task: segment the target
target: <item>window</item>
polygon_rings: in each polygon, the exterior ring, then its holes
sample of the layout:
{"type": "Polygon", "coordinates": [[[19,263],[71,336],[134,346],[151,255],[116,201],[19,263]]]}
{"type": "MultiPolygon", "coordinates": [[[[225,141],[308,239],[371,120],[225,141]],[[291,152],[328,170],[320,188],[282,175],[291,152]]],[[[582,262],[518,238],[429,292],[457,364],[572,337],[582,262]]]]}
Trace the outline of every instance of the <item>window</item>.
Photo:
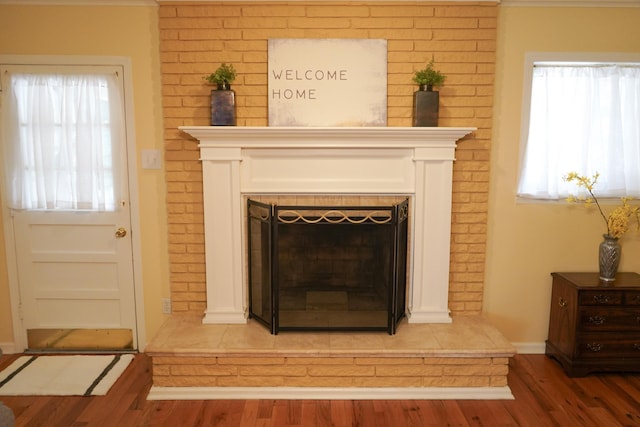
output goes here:
{"type": "Polygon", "coordinates": [[[7,66],[2,68],[4,95],[2,108],[7,110],[3,116],[3,141],[8,205],[16,209],[61,209],[115,211],[119,188],[117,167],[123,140],[123,103],[121,98],[122,74],[116,67],[101,71],[85,70],[80,67],[60,68],[54,72],[41,67],[7,66]]]}
{"type": "Polygon", "coordinates": [[[572,171],[589,176],[599,172],[598,193],[604,197],[640,196],[640,61],[570,61],[536,60],[530,57],[528,61],[531,79],[531,97],[525,100],[523,127],[525,145],[522,159],[517,195],[522,198],[537,199],[563,199],[576,189],[572,184],[564,182],[563,176],[572,171]]]}

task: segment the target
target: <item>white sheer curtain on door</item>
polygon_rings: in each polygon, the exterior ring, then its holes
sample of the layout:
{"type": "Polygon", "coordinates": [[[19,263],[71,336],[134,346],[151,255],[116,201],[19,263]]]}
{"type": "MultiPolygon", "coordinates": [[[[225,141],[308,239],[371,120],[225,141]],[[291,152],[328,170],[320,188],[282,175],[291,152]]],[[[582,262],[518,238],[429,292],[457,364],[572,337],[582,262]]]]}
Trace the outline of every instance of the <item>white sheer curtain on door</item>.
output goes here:
{"type": "Polygon", "coordinates": [[[12,73],[4,80],[8,83],[4,117],[5,177],[9,207],[16,209],[59,209],[111,211],[116,209],[120,186],[117,169],[121,145],[124,140],[122,103],[117,74],[42,74],[12,73]]]}
{"type": "Polygon", "coordinates": [[[558,66],[536,65],[533,71],[529,133],[522,165],[518,191],[519,197],[546,199],[563,199],[576,187],[563,181],[563,176],[572,171],[589,176],[599,172],[598,193],[603,196],[614,197],[626,195],[640,197],[640,66],[600,65],[558,66]]]}

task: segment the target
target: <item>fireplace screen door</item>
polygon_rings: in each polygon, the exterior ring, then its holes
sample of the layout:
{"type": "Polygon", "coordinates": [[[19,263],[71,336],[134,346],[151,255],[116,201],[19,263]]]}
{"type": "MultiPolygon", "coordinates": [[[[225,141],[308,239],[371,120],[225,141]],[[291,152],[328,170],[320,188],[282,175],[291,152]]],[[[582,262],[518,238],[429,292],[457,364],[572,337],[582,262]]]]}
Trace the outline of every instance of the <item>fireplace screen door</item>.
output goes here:
{"type": "Polygon", "coordinates": [[[394,334],[398,323],[405,313],[407,262],[408,200],[393,206],[281,206],[259,202],[249,199],[247,207],[248,217],[249,293],[250,317],[266,325],[273,334],[287,330],[381,330],[394,334]]]}

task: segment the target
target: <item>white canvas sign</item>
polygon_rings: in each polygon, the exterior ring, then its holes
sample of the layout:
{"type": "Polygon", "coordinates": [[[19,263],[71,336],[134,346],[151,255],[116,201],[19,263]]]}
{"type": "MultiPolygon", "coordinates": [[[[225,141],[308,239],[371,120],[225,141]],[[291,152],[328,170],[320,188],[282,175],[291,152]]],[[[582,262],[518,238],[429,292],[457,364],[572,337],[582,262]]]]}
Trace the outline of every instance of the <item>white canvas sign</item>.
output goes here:
{"type": "Polygon", "coordinates": [[[268,86],[269,126],[386,126],[387,102],[387,41],[378,39],[270,39],[268,45],[268,86]]]}

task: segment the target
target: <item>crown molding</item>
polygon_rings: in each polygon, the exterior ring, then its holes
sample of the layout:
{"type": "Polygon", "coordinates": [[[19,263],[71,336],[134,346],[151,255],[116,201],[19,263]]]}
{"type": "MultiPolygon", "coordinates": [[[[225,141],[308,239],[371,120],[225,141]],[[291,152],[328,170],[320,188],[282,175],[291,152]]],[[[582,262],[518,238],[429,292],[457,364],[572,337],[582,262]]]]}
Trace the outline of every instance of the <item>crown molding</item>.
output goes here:
{"type": "Polygon", "coordinates": [[[155,0],[0,0],[0,5],[15,5],[28,6],[32,5],[37,6],[157,6],[158,2],[155,0]]]}
{"type": "Polygon", "coordinates": [[[604,8],[627,7],[640,7],[640,0],[502,0],[500,5],[508,7],[599,7],[604,8]]]}
{"type": "MultiPolygon", "coordinates": [[[[441,1],[437,0],[433,0],[434,3],[454,3],[458,2],[463,3],[496,3],[505,6],[544,7],[640,7],[640,0],[445,0],[441,1]]],[[[213,1],[211,0],[154,0],[159,4],[163,3],[200,2],[205,3],[213,1]]],[[[366,0],[373,3],[379,1],[392,2],[404,2],[429,3],[429,0],[366,0]]],[[[223,2],[246,2],[251,3],[275,1],[278,0],[220,0],[223,2]]],[[[325,1],[335,1],[333,0],[288,0],[288,2],[296,2],[313,1],[321,3],[325,1]]]]}
{"type": "MultiPolygon", "coordinates": [[[[600,7],[604,8],[623,7],[640,7],[640,0],[445,0],[446,2],[477,3],[496,3],[508,7],[600,7]]],[[[0,0],[0,5],[29,5],[52,6],[156,6],[163,3],[179,3],[184,2],[209,3],[214,2],[211,0],[0,0]]],[[[220,0],[223,2],[239,2],[254,3],[274,1],[275,0],[220,0]]],[[[401,2],[405,2],[408,0],[367,0],[374,3],[379,1],[392,2],[396,1],[401,2]]],[[[288,0],[288,2],[293,2],[314,1],[314,0],[288,0]]],[[[326,0],[315,0],[320,3],[326,0]]],[[[428,0],[423,2],[428,4],[428,0]]]]}
{"type": "MultiPolygon", "coordinates": [[[[415,3],[436,3],[440,4],[445,3],[500,3],[502,0],[365,0],[364,3],[388,2],[415,3]]],[[[213,0],[154,0],[158,3],[179,3],[183,2],[196,3],[218,3],[213,0]]],[[[236,2],[252,3],[269,2],[280,2],[280,0],[220,0],[219,2],[231,3],[236,2]]],[[[336,0],[287,0],[286,3],[309,2],[320,3],[327,2],[336,3],[336,0]]],[[[355,2],[356,1],[345,0],[341,1],[345,3],[355,2]]],[[[364,1],[357,1],[358,4],[362,4],[364,1]]]]}

